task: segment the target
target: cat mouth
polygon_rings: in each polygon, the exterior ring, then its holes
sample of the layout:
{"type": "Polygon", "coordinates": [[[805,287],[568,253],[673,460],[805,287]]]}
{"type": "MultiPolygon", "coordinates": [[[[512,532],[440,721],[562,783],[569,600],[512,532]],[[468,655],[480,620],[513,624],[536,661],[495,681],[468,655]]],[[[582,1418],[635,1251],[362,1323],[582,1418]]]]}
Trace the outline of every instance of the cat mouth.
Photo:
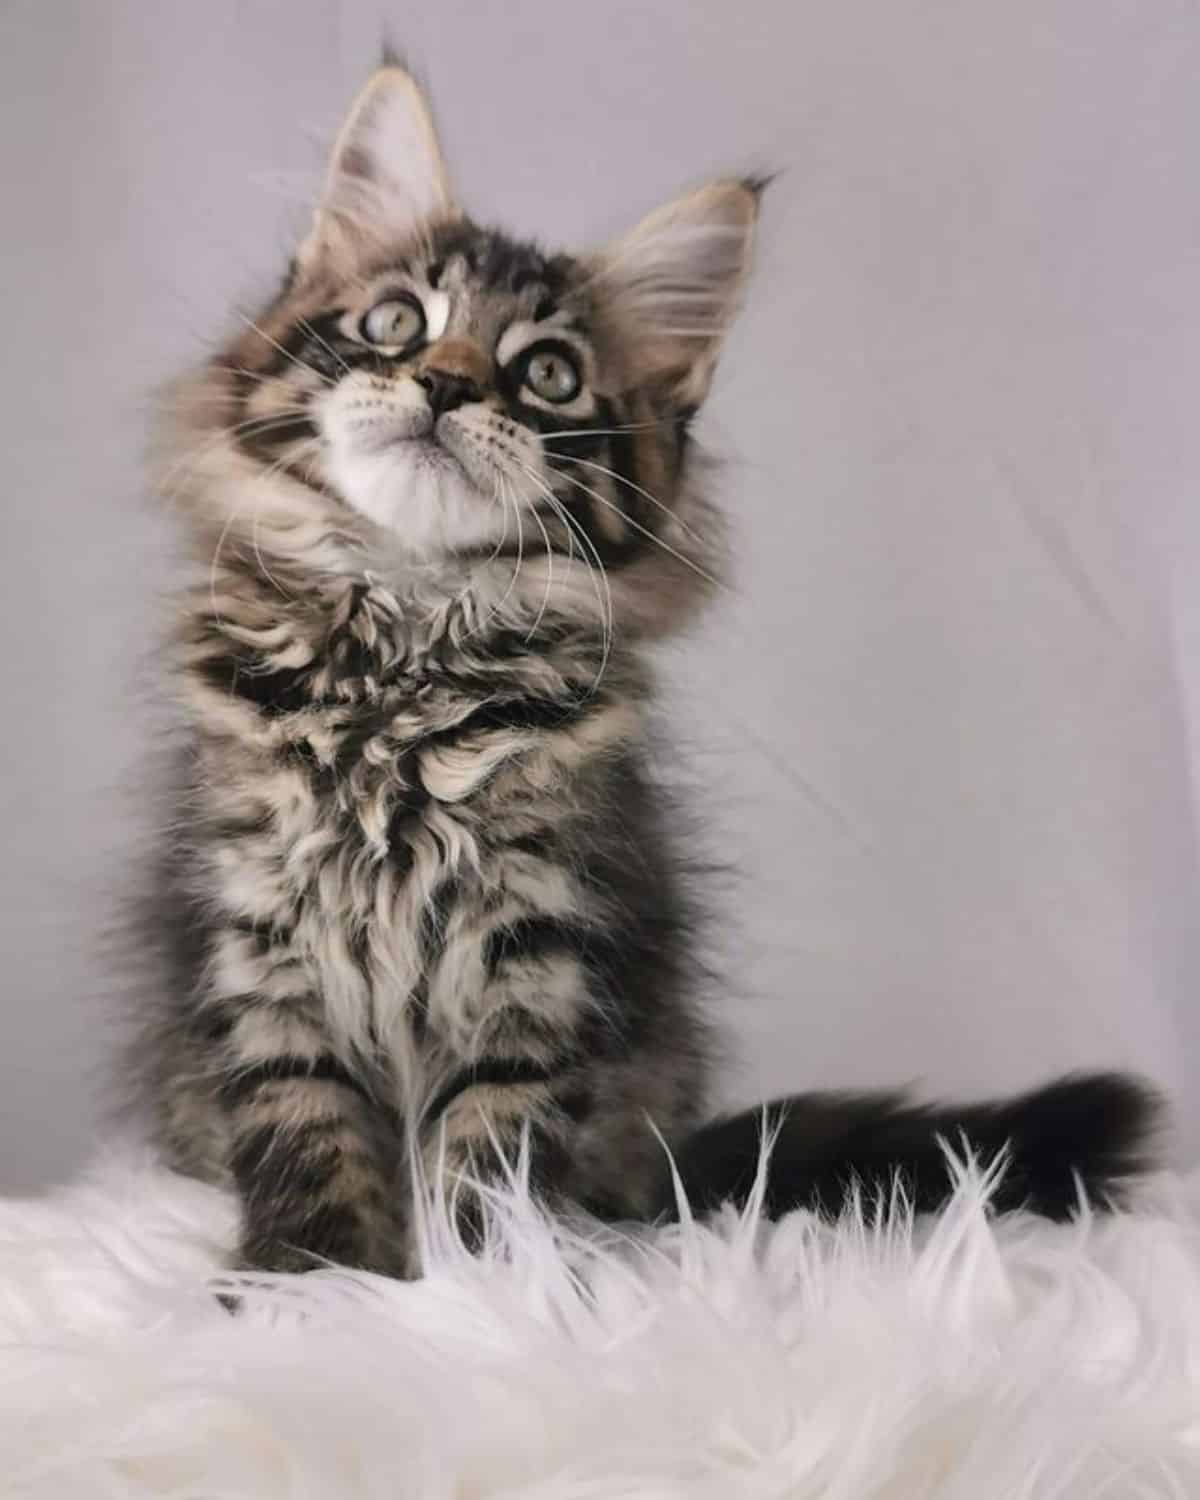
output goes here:
{"type": "Polygon", "coordinates": [[[500,466],[487,432],[455,411],[436,414],[426,408],[398,407],[360,398],[338,412],[330,434],[334,447],[351,463],[361,459],[372,465],[378,478],[394,467],[398,476],[407,475],[407,482],[428,483],[435,491],[444,485],[486,501],[494,498],[500,466]]]}
{"type": "Polygon", "coordinates": [[[460,459],[440,438],[430,435],[404,439],[399,439],[392,445],[402,448],[421,470],[433,473],[455,472],[462,476],[466,471],[460,459]]]}
{"type": "Polygon", "coordinates": [[[431,424],[420,424],[415,431],[410,423],[398,423],[389,429],[381,425],[358,435],[358,445],[365,454],[381,458],[389,456],[405,461],[413,467],[422,478],[453,477],[475,481],[468,466],[431,424]]]}
{"type": "Polygon", "coordinates": [[[454,414],[450,413],[439,418],[434,428],[434,435],[425,441],[453,466],[482,497],[489,498],[495,489],[497,468],[494,458],[489,455],[487,440],[470,427],[454,419],[454,414]]]}

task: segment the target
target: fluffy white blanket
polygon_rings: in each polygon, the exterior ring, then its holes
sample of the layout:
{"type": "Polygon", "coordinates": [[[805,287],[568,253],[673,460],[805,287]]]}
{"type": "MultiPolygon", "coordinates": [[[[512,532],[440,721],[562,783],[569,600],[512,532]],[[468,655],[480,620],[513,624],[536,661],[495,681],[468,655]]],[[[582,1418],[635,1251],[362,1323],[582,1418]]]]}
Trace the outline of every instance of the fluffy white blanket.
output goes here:
{"type": "Polygon", "coordinates": [[[125,1154],[48,1199],[0,1203],[0,1493],[8,1500],[170,1496],[175,1500],[400,1500],[522,1496],[527,1500],[743,1500],[809,1496],[829,1500],[1084,1500],[1200,1496],[1200,1182],[1161,1181],[1134,1214],[1055,1227],[1024,1216],[988,1222],[985,1183],[968,1170],[947,1213],[925,1224],[853,1213],[834,1229],[799,1213],[772,1227],[748,1215],[628,1237],[547,1223],[515,1188],[498,1206],[495,1242],[482,1260],[466,1258],[438,1222],[429,1226],[429,1275],[409,1285],[329,1270],[245,1287],[241,1315],[231,1317],[211,1294],[211,1277],[234,1225],[224,1196],[125,1154]]]}

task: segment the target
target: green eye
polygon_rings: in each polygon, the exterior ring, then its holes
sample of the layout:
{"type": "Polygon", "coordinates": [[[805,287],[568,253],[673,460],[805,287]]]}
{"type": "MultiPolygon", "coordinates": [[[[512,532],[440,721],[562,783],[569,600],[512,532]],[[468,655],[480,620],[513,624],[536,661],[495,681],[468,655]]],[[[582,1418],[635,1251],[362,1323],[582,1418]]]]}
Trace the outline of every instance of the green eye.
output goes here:
{"type": "Polygon", "coordinates": [[[420,338],[425,333],[425,316],[420,304],[408,297],[392,297],[376,304],[363,317],[360,328],[363,339],[373,344],[392,347],[406,347],[420,338]]]}
{"type": "Polygon", "coordinates": [[[560,349],[537,349],[527,359],[524,372],[524,383],[538,398],[553,403],[564,403],[573,399],[579,392],[582,382],[578,365],[572,357],[560,349]]]}

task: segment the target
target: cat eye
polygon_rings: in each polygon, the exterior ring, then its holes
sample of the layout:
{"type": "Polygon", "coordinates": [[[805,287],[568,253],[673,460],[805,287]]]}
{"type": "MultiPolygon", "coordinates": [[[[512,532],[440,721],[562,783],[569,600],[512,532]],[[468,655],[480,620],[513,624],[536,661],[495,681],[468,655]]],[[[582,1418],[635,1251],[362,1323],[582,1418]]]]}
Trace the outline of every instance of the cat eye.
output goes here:
{"type": "Polygon", "coordinates": [[[553,403],[564,403],[573,399],[579,392],[582,382],[578,365],[573,357],[558,347],[536,347],[526,355],[523,377],[524,384],[540,399],[553,403]]]}
{"type": "Polygon", "coordinates": [[[408,297],[391,297],[376,304],[362,318],[360,329],[363,338],[372,344],[401,348],[409,346],[423,336],[426,327],[424,311],[416,300],[408,297]]]}

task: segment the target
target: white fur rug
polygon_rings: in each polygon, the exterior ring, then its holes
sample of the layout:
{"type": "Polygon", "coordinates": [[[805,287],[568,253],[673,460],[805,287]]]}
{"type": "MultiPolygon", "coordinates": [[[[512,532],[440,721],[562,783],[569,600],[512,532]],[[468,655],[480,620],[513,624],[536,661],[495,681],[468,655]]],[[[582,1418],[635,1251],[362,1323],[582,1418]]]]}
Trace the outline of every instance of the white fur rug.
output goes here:
{"type": "Polygon", "coordinates": [[[226,1314],[208,1285],[234,1221],[226,1198],[126,1155],[46,1200],[0,1203],[0,1493],[8,1500],[171,1496],[173,1500],[407,1500],[601,1500],[770,1500],[1106,1500],[1200,1496],[1200,1181],[1158,1183],[1137,1214],[1056,1227],[1021,1216],[989,1224],[980,1182],[968,1173],[950,1210],[929,1224],[846,1222],[832,1230],[799,1213],[772,1227],[730,1214],[713,1227],[662,1230],[636,1241],[548,1225],[515,1190],[499,1207],[498,1239],[486,1259],[467,1259],[436,1224],[429,1230],[430,1275],[411,1285],[327,1271],[246,1288],[241,1316],[226,1314]]]}

